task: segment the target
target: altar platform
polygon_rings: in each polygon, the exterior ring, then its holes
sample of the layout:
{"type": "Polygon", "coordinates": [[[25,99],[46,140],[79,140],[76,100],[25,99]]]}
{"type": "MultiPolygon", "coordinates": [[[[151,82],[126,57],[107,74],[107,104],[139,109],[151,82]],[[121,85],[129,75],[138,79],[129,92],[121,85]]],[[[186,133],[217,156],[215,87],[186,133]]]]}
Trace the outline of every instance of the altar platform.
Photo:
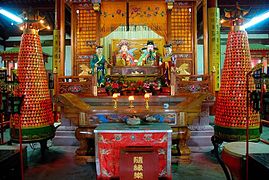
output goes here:
{"type": "Polygon", "coordinates": [[[98,179],[104,179],[110,177],[120,177],[120,179],[135,179],[139,177],[139,179],[158,179],[159,176],[167,179],[171,179],[171,155],[172,133],[171,127],[166,123],[142,123],[138,125],[130,125],[122,123],[105,123],[100,125],[94,130],[95,136],[95,147],[96,167],[98,179]]]}

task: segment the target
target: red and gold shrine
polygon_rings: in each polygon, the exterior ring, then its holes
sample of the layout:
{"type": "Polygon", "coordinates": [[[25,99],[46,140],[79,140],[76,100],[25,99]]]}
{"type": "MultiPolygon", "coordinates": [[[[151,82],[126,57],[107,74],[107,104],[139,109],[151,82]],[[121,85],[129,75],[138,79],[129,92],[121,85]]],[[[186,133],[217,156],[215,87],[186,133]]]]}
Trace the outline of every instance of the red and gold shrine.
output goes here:
{"type": "MultiPolygon", "coordinates": [[[[248,90],[252,90],[254,87],[254,81],[252,78],[248,83],[247,80],[247,73],[251,71],[251,59],[248,38],[247,32],[245,30],[242,24],[242,16],[238,17],[233,17],[235,20],[231,20],[232,26],[231,30],[228,35],[225,57],[224,65],[221,78],[221,85],[217,100],[216,108],[215,125],[215,135],[221,139],[225,141],[238,141],[246,139],[247,122],[249,126],[249,139],[259,139],[260,133],[260,123],[258,113],[255,112],[249,103],[247,108],[247,101],[251,100],[247,98],[248,90]],[[247,82],[248,84],[249,88],[247,88],[247,82]]],[[[237,14],[243,13],[241,9],[237,9],[237,14]]]]}
{"type": "Polygon", "coordinates": [[[45,140],[54,137],[55,129],[53,125],[54,121],[52,111],[52,102],[49,93],[47,77],[44,64],[41,44],[40,42],[40,38],[38,34],[39,29],[37,25],[38,23],[35,24],[34,21],[24,23],[24,30],[21,41],[19,54],[18,61],[18,70],[17,70],[19,85],[19,89],[22,96],[24,96],[20,111],[20,115],[16,115],[12,121],[11,134],[11,138],[17,142],[19,138],[19,128],[21,125],[22,131],[22,141],[24,142],[45,140]]]}
{"type": "Polygon", "coordinates": [[[136,126],[122,123],[105,123],[99,125],[94,131],[95,135],[96,151],[96,161],[97,179],[106,179],[123,177],[125,171],[127,172],[131,179],[141,179],[148,180],[155,176],[156,177],[163,177],[171,180],[171,147],[172,139],[171,141],[172,130],[167,123],[155,123],[136,126]],[[135,152],[130,153],[130,148],[135,149],[135,152]],[[119,159],[126,158],[126,163],[119,159]],[[152,165],[155,160],[156,164],[152,165]],[[129,168],[125,167],[128,164],[129,168]],[[152,167],[147,169],[146,167],[152,167]],[[152,160],[155,156],[156,158],[152,160]]]}

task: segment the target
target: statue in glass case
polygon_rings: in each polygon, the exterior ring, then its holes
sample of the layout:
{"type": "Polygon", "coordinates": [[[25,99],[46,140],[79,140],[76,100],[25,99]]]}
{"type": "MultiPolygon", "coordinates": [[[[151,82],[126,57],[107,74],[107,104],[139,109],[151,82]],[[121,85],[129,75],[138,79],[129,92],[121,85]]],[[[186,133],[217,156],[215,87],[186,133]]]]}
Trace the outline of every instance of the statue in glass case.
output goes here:
{"type": "Polygon", "coordinates": [[[129,50],[129,42],[126,40],[121,40],[118,45],[119,49],[120,48],[119,52],[116,56],[116,66],[135,66],[135,64],[133,54],[134,50],[138,49],[136,48],[134,48],[129,50]]]}

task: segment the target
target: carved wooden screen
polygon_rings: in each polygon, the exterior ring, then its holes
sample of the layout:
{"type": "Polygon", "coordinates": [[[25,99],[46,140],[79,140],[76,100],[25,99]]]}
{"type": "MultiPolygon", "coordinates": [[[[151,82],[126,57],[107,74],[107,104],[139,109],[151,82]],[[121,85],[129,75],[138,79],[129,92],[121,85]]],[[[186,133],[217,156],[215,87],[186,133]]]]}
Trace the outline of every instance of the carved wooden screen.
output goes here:
{"type": "Polygon", "coordinates": [[[77,4],[76,3],[72,4],[72,36],[73,42],[72,40],[73,56],[73,74],[77,76],[80,72],[80,66],[81,64],[85,64],[89,66],[90,59],[90,55],[94,54],[96,45],[99,41],[97,37],[98,27],[98,13],[93,10],[92,5],[91,3],[81,3],[77,4]]]}
{"type": "Polygon", "coordinates": [[[178,67],[184,63],[187,63],[189,66],[188,72],[189,72],[194,75],[195,59],[195,48],[196,50],[195,43],[195,32],[196,34],[195,26],[194,17],[196,9],[194,9],[195,5],[195,2],[175,2],[171,14],[171,39],[173,46],[173,51],[177,60],[176,59],[176,63],[177,67],[178,67]]]}

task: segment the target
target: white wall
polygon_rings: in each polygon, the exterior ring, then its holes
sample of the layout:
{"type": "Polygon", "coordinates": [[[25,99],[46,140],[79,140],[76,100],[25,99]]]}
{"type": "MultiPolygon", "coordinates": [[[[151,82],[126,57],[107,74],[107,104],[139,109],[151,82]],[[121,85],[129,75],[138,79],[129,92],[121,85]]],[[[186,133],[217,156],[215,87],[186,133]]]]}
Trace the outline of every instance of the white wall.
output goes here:
{"type": "Polygon", "coordinates": [[[66,46],[65,51],[65,75],[67,76],[72,75],[71,59],[71,46],[66,46]]]}
{"type": "Polygon", "coordinates": [[[203,45],[197,45],[197,58],[196,56],[197,60],[197,73],[198,75],[202,75],[204,72],[203,67],[204,69],[203,56],[203,45]]]}

